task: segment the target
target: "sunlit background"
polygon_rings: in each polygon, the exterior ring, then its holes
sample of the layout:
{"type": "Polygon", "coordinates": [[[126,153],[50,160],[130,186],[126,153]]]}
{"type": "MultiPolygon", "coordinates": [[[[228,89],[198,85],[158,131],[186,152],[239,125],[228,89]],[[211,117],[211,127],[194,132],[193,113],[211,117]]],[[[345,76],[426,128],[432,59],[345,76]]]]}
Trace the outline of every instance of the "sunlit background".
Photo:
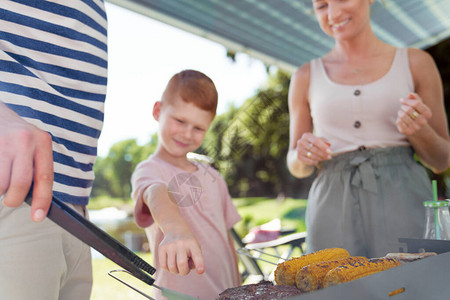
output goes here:
{"type": "Polygon", "coordinates": [[[247,98],[254,94],[255,90],[267,79],[266,68],[262,62],[243,54],[237,54],[235,62],[226,56],[227,51],[225,47],[221,45],[162,23],[107,2],[106,3],[109,25],[108,31],[109,65],[107,98],[105,106],[105,123],[99,142],[99,156],[106,156],[110,147],[116,142],[130,138],[137,138],[140,143],[147,142],[152,134],[156,132],[157,123],[153,120],[151,113],[154,102],[160,99],[162,92],[171,76],[184,69],[195,69],[205,73],[214,81],[219,93],[218,114],[223,113],[231,103],[239,105],[247,98]]]}
{"type": "MultiPolygon", "coordinates": [[[[96,178],[89,207],[91,220],[151,263],[151,257],[143,230],[136,227],[133,217],[133,202],[130,198],[130,176],[137,163],[147,157],[155,149],[157,125],[151,114],[154,102],[159,100],[165,86],[172,75],[184,69],[196,69],[210,76],[215,83],[219,93],[219,102],[217,116],[200,152],[205,152],[210,156],[226,181],[235,205],[243,219],[234,227],[241,237],[257,226],[278,218],[283,231],[305,232],[305,219],[306,197],[312,177],[300,180],[292,177],[287,170],[285,161],[289,130],[289,120],[287,108],[287,94],[290,74],[281,72],[274,67],[269,67],[257,59],[238,52],[230,58],[225,47],[219,44],[107,2],[106,6],[109,22],[109,69],[107,98],[105,106],[105,123],[99,142],[99,158],[95,164],[96,178]]],[[[108,276],[106,272],[118,266],[94,252],[94,285],[91,300],[112,300],[145,299],[139,294],[108,276]]],[[[442,75],[447,96],[450,90],[450,61],[447,54],[450,47],[450,40],[448,39],[427,50],[435,58],[442,75]]],[[[429,174],[431,178],[438,180],[440,197],[449,198],[450,170],[440,175],[429,174]]],[[[151,294],[152,288],[133,280],[134,285],[151,294]]],[[[270,272],[274,266],[265,264],[265,272],[270,272]]]]}

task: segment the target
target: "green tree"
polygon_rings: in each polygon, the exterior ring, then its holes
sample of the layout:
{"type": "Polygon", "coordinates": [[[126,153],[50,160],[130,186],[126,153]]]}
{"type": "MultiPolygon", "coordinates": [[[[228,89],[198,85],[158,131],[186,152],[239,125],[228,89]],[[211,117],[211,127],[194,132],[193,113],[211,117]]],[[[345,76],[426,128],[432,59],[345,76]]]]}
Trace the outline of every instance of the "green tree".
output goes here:
{"type": "Polygon", "coordinates": [[[288,149],[289,137],[289,117],[287,99],[290,80],[290,75],[280,71],[270,76],[268,82],[254,96],[250,98],[238,109],[232,106],[227,113],[218,117],[213,124],[200,151],[213,158],[217,167],[227,182],[232,196],[242,197],[247,196],[274,196],[280,193],[296,196],[303,192],[303,197],[309,188],[309,180],[300,181],[292,177],[287,170],[285,158],[288,149]]]}
{"type": "Polygon", "coordinates": [[[155,133],[149,142],[142,146],[138,145],[136,139],[130,139],[119,142],[113,145],[109,151],[107,157],[103,158],[98,158],[94,166],[94,170],[96,178],[93,188],[92,195],[94,196],[107,195],[114,197],[118,197],[126,199],[130,197],[131,189],[130,179],[132,174],[138,163],[144,160],[155,151],[157,144],[157,136],[155,133]]]}

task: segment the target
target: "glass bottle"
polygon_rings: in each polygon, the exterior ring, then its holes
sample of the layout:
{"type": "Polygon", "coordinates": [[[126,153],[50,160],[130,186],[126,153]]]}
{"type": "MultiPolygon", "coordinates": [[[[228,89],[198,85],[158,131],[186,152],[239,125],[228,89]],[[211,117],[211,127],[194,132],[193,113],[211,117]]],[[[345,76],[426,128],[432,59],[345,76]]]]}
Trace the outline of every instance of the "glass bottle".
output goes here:
{"type": "Polygon", "coordinates": [[[427,201],[423,203],[425,210],[425,224],[424,239],[450,240],[450,214],[449,210],[450,202],[448,201],[427,201]]]}

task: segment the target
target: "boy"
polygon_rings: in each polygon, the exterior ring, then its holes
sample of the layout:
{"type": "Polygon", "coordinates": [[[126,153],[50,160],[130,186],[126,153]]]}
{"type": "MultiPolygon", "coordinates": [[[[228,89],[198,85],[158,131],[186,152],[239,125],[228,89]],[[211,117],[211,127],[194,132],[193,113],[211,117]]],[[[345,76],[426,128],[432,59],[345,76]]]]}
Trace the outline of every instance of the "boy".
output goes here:
{"type": "MultiPolygon", "coordinates": [[[[237,256],[228,230],[241,219],[232,203],[225,182],[218,172],[209,166],[197,163],[188,159],[186,155],[200,146],[207,130],[215,116],[217,104],[217,91],[211,79],[202,73],[192,70],[186,70],[174,75],[170,80],[162,96],[162,100],[155,103],[152,116],[159,122],[158,145],[154,154],[138,165],[132,176],[132,196],[136,201],[135,218],[138,225],[145,228],[157,271],[155,275],[157,285],[202,299],[215,299],[222,290],[240,285],[240,278],[237,263],[237,256]]],[[[155,289],[155,298],[162,299],[160,292],[155,289]]]]}

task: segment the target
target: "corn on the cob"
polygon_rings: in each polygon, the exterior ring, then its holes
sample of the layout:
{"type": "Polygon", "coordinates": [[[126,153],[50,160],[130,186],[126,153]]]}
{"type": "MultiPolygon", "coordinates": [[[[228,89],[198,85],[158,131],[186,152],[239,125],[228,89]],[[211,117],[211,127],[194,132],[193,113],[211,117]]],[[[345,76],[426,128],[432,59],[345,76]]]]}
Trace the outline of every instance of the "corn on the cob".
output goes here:
{"type": "Polygon", "coordinates": [[[353,265],[369,260],[365,257],[351,257],[342,259],[322,262],[308,265],[299,270],[296,275],[296,284],[297,288],[303,292],[307,292],[319,289],[323,287],[323,281],[327,273],[331,270],[337,267],[347,265],[353,265]]]}
{"type": "Polygon", "coordinates": [[[377,258],[375,259],[371,259],[365,262],[359,263],[353,265],[349,265],[338,267],[329,271],[325,277],[324,282],[324,287],[327,287],[333,285],[350,281],[382,271],[398,266],[400,263],[399,261],[393,258],[377,258]]]}
{"type": "Polygon", "coordinates": [[[403,293],[405,290],[405,288],[400,288],[398,289],[397,289],[393,291],[389,292],[388,296],[391,297],[396,295],[399,294],[403,293]]]}
{"type": "Polygon", "coordinates": [[[324,261],[335,260],[350,257],[350,255],[347,250],[340,248],[330,248],[321,250],[315,252],[291,259],[282,263],[278,264],[274,273],[275,277],[275,282],[279,285],[295,285],[295,277],[298,271],[305,266],[310,264],[319,262],[324,261]]]}

